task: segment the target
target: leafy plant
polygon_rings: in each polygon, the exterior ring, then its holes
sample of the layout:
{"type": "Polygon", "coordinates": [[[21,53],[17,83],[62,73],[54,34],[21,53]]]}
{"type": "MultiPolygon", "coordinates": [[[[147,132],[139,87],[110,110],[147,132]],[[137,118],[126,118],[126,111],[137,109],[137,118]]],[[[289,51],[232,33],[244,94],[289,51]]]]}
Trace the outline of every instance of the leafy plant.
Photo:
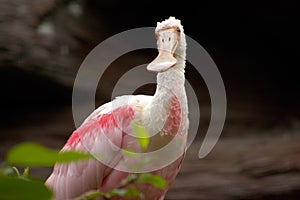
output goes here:
{"type": "Polygon", "coordinates": [[[145,151],[147,149],[149,142],[149,135],[146,129],[134,122],[132,122],[133,128],[133,130],[136,136],[137,140],[139,143],[143,151],[145,151]]]}
{"type": "Polygon", "coordinates": [[[47,200],[51,199],[52,195],[52,191],[45,186],[43,182],[38,180],[26,179],[19,176],[0,176],[0,199],[6,199],[8,200],[13,199],[36,200],[38,199],[43,200],[47,200]]]}
{"type": "MultiPolygon", "coordinates": [[[[67,151],[61,152],[57,150],[50,149],[39,144],[30,142],[22,143],[15,146],[9,150],[6,156],[6,160],[7,164],[0,164],[0,199],[45,200],[53,199],[53,193],[50,189],[46,187],[43,181],[33,179],[29,177],[29,167],[53,167],[55,163],[62,163],[73,162],[88,159],[93,159],[92,155],[85,153],[73,151],[67,151]],[[26,167],[22,174],[15,166],[26,167]]],[[[110,199],[116,196],[127,197],[138,197],[143,200],[144,195],[134,187],[129,186],[134,183],[145,183],[150,184],[160,189],[164,189],[167,184],[165,180],[159,176],[154,175],[150,173],[139,174],[135,173],[136,174],[130,174],[124,179],[120,183],[118,187],[105,193],[97,190],[88,192],[74,199],[75,200],[92,200],[99,197],[103,197],[105,199],[110,199]]],[[[145,152],[148,146],[149,142],[148,132],[145,129],[134,122],[131,123],[142,151],[145,152]]],[[[130,149],[123,149],[122,151],[123,155],[137,160],[139,165],[147,163],[147,160],[140,160],[136,153],[130,149]]]]}
{"type": "MultiPolygon", "coordinates": [[[[9,150],[6,156],[6,162],[9,163],[0,165],[0,199],[15,200],[13,199],[20,200],[18,199],[27,200],[48,200],[53,198],[53,193],[50,189],[46,187],[43,181],[33,179],[29,177],[29,167],[52,167],[56,163],[61,163],[74,162],[86,159],[93,159],[92,155],[80,152],[70,151],[61,152],[57,150],[53,150],[36,143],[26,142],[27,143],[22,143],[15,146],[9,150]],[[26,167],[21,174],[15,166],[19,166],[26,167]]],[[[130,186],[131,184],[138,183],[145,183],[150,184],[160,189],[164,189],[167,184],[165,180],[159,176],[154,175],[150,173],[146,173],[142,174],[130,174],[124,179],[120,183],[118,187],[105,193],[97,190],[90,191],[74,199],[75,200],[92,200],[99,197],[106,199],[110,199],[116,196],[127,197],[138,197],[143,200],[144,195],[134,187],[130,186]]],[[[149,143],[148,132],[142,127],[133,122],[132,125],[138,141],[143,152],[147,149],[149,143]]],[[[129,149],[126,149],[121,151],[125,157],[126,156],[139,160],[135,152],[129,149]]]]}
{"type": "Polygon", "coordinates": [[[53,150],[45,147],[39,144],[28,142],[24,143],[22,143],[15,146],[7,152],[6,160],[8,164],[20,166],[24,166],[45,167],[49,167],[54,166],[54,164],[58,162],[61,163],[75,161],[92,158],[93,157],[89,154],[73,151],[68,151],[60,152],[57,150],[53,150]]]}
{"type": "Polygon", "coordinates": [[[29,173],[29,167],[25,168],[23,173],[21,174],[17,168],[4,164],[3,163],[0,167],[0,199],[15,200],[13,199],[36,200],[47,200],[51,199],[52,195],[52,191],[45,186],[43,181],[31,179],[28,177],[29,173]]]}
{"type": "Polygon", "coordinates": [[[144,197],[143,193],[142,193],[135,188],[133,187],[126,187],[130,184],[135,183],[147,183],[152,185],[160,189],[164,189],[165,188],[167,184],[165,180],[159,176],[154,175],[150,173],[146,173],[144,174],[129,174],[126,178],[122,180],[118,187],[112,190],[105,193],[103,193],[97,190],[88,192],[79,197],[78,197],[73,200],[92,200],[98,197],[102,197],[105,199],[109,199],[116,196],[127,197],[139,197],[139,199],[143,199],[144,197]]]}

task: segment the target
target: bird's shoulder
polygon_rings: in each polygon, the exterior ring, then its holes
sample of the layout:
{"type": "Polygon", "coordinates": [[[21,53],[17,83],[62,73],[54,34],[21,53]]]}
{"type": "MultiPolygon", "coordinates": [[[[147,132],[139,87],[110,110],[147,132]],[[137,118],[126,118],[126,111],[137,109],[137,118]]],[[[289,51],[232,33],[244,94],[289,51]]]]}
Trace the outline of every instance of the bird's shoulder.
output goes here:
{"type": "Polygon", "coordinates": [[[115,129],[120,129],[120,128],[124,130],[128,129],[132,120],[136,120],[137,121],[143,110],[152,100],[153,96],[145,95],[126,95],[115,98],[113,101],[104,104],[99,107],[92,113],[88,116],[79,128],[74,131],[68,140],[65,147],[76,147],[80,142],[84,138],[94,138],[89,135],[97,133],[97,135],[104,133],[108,135],[115,135],[116,132],[120,132],[115,129]],[[90,137],[84,137],[89,136],[90,137]]]}
{"type": "Polygon", "coordinates": [[[153,98],[153,96],[147,95],[125,95],[117,97],[115,99],[100,106],[86,118],[83,124],[88,121],[92,119],[98,118],[102,115],[112,113],[116,110],[117,110],[121,107],[130,107],[134,110],[132,111],[140,110],[138,109],[143,108],[149,104],[153,98]]]}

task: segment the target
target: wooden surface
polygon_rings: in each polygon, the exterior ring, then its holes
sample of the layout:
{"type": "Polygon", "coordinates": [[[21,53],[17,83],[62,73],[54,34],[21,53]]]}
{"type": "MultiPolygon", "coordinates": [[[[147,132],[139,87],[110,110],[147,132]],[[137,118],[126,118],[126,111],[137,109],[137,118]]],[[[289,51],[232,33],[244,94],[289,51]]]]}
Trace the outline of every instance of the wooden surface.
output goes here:
{"type": "Polygon", "coordinates": [[[299,143],[300,139],[299,135],[290,135],[280,136],[253,137],[249,136],[244,138],[231,138],[221,139],[217,144],[216,148],[204,159],[198,159],[197,154],[199,150],[199,144],[195,142],[189,150],[181,171],[174,184],[168,194],[166,199],[177,199],[201,199],[205,200],[228,199],[298,199],[300,194],[300,147],[299,143]]]}

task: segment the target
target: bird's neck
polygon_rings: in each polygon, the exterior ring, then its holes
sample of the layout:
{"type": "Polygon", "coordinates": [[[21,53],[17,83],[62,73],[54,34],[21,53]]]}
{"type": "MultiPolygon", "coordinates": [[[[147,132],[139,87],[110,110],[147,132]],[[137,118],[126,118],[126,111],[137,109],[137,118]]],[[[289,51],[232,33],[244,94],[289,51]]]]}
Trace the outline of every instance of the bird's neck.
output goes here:
{"type": "Polygon", "coordinates": [[[164,72],[158,73],[157,78],[157,86],[155,94],[153,99],[151,103],[148,107],[148,117],[146,126],[150,128],[151,132],[155,134],[162,131],[163,128],[170,113],[170,109],[173,105],[175,99],[175,103],[179,103],[181,115],[181,119],[186,118],[187,112],[187,102],[185,89],[184,85],[185,81],[184,70],[185,60],[178,60],[177,64],[168,70],[164,72]]]}
{"type": "Polygon", "coordinates": [[[166,104],[168,104],[171,98],[176,98],[180,101],[181,99],[185,97],[185,90],[184,85],[185,81],[184,72],[176,69],[177,68],[172,68],[165,72],[159,73],[158,72],[157,79],[157,87],[154,96],[152,109],[156,109],[159,107],[167,108],[166,104]]]}
{"type": "Polygon", "coordinates": [[[168,70],[164,72],[158,73],[157,78],[157,88],[155,94],[156,95],[160,94],[163,92],[167,92],[164,90],[168,90],[168,92],[173,91],[171,92],[175,92],[180,88],[184,88],[185,77],[184,74],[184,67],[181,67],[181,65],[185,65],[184,61],[178,61],[178,63],[174,66],[168,70]]]}

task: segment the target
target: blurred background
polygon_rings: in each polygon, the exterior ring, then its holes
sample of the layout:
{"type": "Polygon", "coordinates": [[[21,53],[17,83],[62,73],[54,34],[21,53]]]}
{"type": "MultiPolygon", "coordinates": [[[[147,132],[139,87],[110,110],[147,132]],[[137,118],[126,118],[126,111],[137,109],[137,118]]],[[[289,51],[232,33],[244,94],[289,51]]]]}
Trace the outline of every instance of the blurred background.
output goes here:
{"type": "MultiPolygon", "coordinates": [[[[210,117],[210,99],[205,83],[202,78],[194,73],[193,66],[187,64],[186,77],[196,89],[200,104],[201,118],[197,138],[189,149],[181,171],[165,199],[300,199],[300,130],[299,57],[298,35],[299,13],[295,1],[283,1],[279,3],[256,1],[233,3],[226,2],[200,1],[197,5],[192,1],[177,2],[173,1],[69,0],[17,0],[13,1],[1,0],[0,7],[0,87],[1,95],[0,106],[1,110],[0,121],[0,162],[4,160],[5,154],[10,147],[23,141],[35,141],[52,148],[61,148],[74,129],[71,106],[72,100],[72,89],[77,70],[84,59],[93,48],[108,37],[131,28],[155,26],[157,21],[161,21],[172,15],[181,20],[186,33],[205,48],[217,65],[224,81],[227,94],[228,108],[225,126],[219,141],[211,153],[203,159],[198,159],[198,151],[207,129],[210,117]]],[[[122,56],[112,63],[101,79],[103,84],[97,88],[96,104],[100,105],[109,100],[114,85],[123,73],[135,66],[151,61],[157,54],[156,50],[146,49],[131,52],[122,56]]],[[[32,175],[44,179],[48,176],[52,169],[31,169],[32,175]]],[[[152,94],[155,88],[153,85],[139,88],[136,93],[152,94]]]]}

